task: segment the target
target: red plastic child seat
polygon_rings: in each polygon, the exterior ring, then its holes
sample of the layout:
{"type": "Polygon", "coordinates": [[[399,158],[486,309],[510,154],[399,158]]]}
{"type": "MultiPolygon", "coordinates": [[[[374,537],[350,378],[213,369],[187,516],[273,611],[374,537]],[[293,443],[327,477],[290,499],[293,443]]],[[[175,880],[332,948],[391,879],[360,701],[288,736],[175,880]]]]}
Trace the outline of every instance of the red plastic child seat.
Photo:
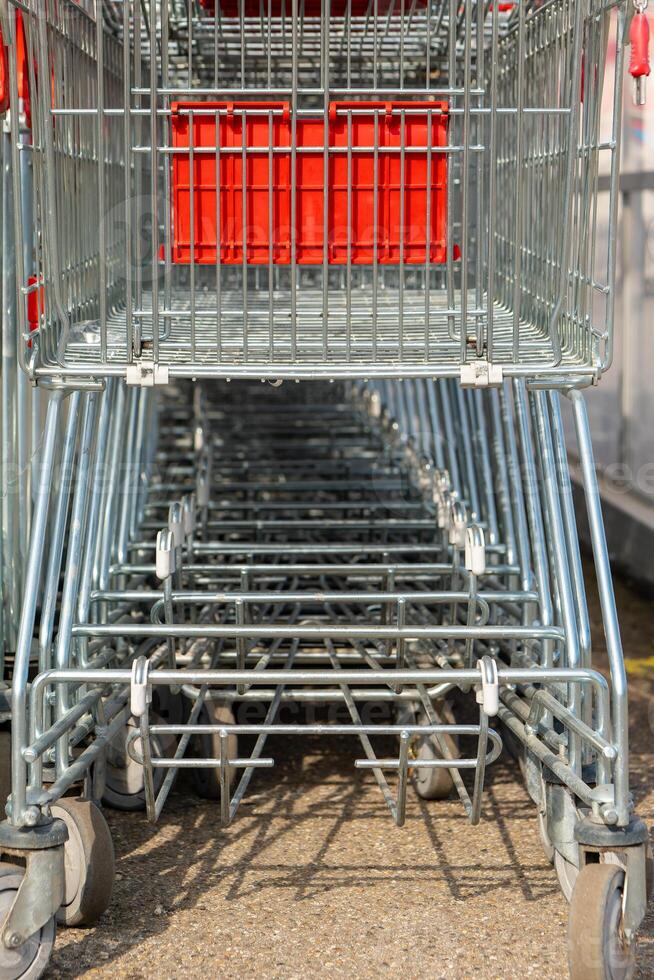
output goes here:
{"type": "MultiPolygon", "coordinates": [[[[215,264],[219,237],[221,264],[232,265],[243,263],[244,226],[247,264],[321,264],[325,261],[324,196],[324,119],[296,118],[294,156],[291,151],[294,130],[288,102],[181,102],[172,105],[172,218],[171,259],[176,263],[215,264]],[[295,170],[295,236],[291,235],[293,166],[295,170]],[[216,192],[217,156],[220,192],[216,192]],[[191,190],[191,156],[193,169],[193,194],[191,190]]],[[[446,261],[447,161],[441,150],[447,143],[448,105],[443,102],[335,102],[329,107],[328,138],[327,262],[334,265],[353,264],[420,264],[446,261]],[[348,195],[348,166],[351,173],[348,195]]]]}

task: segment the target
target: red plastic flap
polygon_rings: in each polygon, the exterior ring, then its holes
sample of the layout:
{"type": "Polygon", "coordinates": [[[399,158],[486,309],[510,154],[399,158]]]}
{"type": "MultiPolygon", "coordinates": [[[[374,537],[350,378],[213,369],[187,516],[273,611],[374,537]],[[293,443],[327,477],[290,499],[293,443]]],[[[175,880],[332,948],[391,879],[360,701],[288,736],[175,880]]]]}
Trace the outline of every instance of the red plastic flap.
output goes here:
{"type": "Polygon", "coordinates": [[[0,114],[5,114],[9,108],[10,99],[9,80],[9,74],[7,50],[0,30],[0,114]]]}
{"type": "MultiPolygon", "coordinates": [[[[31,289],[27,296],[27,319],[30,332],[33,332],[39,328],[40,324],[40,318],[45,310],[45,297],[43,284],[38,289],[31,289]]],[[[27,285],[30,287],[36,286],[38,282],[37,276],[33,275],[27,279],[27,285]]],[[[28,339],[27,344],[28,348],[32,348],[32,341],[28,339]]]]}
{"type": "Polygon", "coordinates": [[[17,76],[18,94],[23,103],[26,125],[31,129],[31,108],[29,78],[29,72],[27,56],[27,44],[22,16],[20,11],[16,11],[16,54],[17,76]]]}
{"type": "Polygon", "coordinates": [[[271,152],[277,147],[290,146],[289,105],[277,102],[249,103],[184,103],[172,105],[173,148],[219,147],[219,152],[193,153],[191,170],[191,153],[176,153],[173,158],[172,174],[173,196],[173,232],[172,259],[176,262],[214,263],[216,259],[216,229],[220,227],[221,263],[238,264],[243,261],[243,192],[246,199],[246,237],[249,263],[268,263],[271,243],[273,263],[289,262],[289,156],[271,152]],[[269,147],[270,151],[246,155],[244,172],[243,151],[254,147],[269,147]],[[194,249],[191,248],[191,224],[194,228],[194,249]],[[216,193],[217,162],[220,194],[216,193]],[[272,221],[269,214],[269,196],[273,207],[272,221]],[[191,194],[191,173],[193,177],[193,194],[191,194]],[[268,192],[272,178],[272,196],[268,192]]]}
{"type": "Polygon", "coordinates": [[[337,102],[330,106],[330,145],[346,152],[332,154],[330,189],[331,234],[330,261],[336,264],[346,264],[349,256],[354,264],[372,264],[376,258],[382,264],[426,262],[428,243],[430,262],[445,262],[447,161],[445,154],[436,152],[447,144],[448,104],[443,102],[337,102]],[[348,213],[348,167],[351,171],[350,207],[348,213]],[[427,199],[430,203],[430,220],[427,228],[427,199]],[[377,199],[376,238],[375,233],[375,195],[377,199]],[[375,144],[378,148],[375,174],[375,144]],[[412,152],[413,148],[424,148],[419,152],[412,152]],[[427,165],[431,153],[431,170],[427,165]],[[402,145],[408,151],[401,155],[402,145]]]}
{"type": "MultiPolygon", "coordinates": [[[[295,123],[295,155],[291,151],[293,131],[289,105],[285,102],[179,103],[172,105],[172,222],[171,259],[177,263],[215,264],[220,239],[220,262],[229,265],[243,263],[245,245],[248,264],[321,264],[325,259],[324,211],[325,207],[325,118],[298,117],[295,123]],[[291,228],[293,186],[295,190],[295,235],[291,228]]],[[[446,256],[447,158],[440,150],[447,144],[448,106],[446,102],[341,102],[330,105],[326,137],[328,146],[327,261],[331,264],[382,264],[444,262],[446,256]]]]}

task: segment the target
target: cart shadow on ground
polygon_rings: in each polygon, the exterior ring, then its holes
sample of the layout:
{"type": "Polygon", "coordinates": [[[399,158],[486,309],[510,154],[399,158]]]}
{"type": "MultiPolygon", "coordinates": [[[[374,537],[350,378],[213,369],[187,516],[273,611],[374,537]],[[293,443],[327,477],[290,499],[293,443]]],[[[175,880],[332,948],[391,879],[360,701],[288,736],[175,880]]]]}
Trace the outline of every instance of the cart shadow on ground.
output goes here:
{"type": "Polygon", "coordinates": [[[271,738],[268,749],[277,762],[273,770],[259,770],[231,827],[221,829],[218,805],[196,798],[188,782],[181,779],[156,828],[141,814],[107,813],[116,846],[117,878],[112,905],[95,930],[69,930],[59,937],[49,976],[82,976],[92,964],[108,964],[150,937],[166,933],[172,916],[187,911],[206,912],[207,895],[215,889],[235,913],[267,892],[272,911],[281,890],[285,908],[322,899],[339,889],[369,890],[372,900],[376,883],[397,884],[399,902],[403,888],[420,887],[422,882],[445,900],[462,903],[479,898],[492,888],[534,903],[559,891],[555,875],[544,857],[538,841],[534,807],[520,781],[518,767],[506,754],[488,771],[481,826],[470,829],[464,810],[456,796],[445,802],[419,800],[412,787],[409,791],[406,827],[396,828],[371,774],[353,768],[358,754],[351,740],[335,738],[291,742],[271,738]]]}

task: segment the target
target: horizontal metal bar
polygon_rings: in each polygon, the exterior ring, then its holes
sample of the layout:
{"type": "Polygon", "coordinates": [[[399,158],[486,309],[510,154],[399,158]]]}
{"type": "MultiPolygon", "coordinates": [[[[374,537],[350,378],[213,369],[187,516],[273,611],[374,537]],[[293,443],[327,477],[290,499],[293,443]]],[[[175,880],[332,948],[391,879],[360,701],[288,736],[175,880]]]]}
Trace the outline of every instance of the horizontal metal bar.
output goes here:
{"type": "MultiPolygon", "coordinates": [[[[198,97],[215,96],[217,101],[221,95],[252,95],[252,88],[239,88],[235,87],[217,88],[195,87],[191,88],[160,86],[155,90],[158,97],[173,97],[179,99],[192,99],[198,97]]],[[[355,96],[360,99],[367,95],[400,96],[406,95],[407,91],[401,88],[366,87],[350,88],[330,88],[331,93],[339,96],[355,96]]],[[[465,94],[465,89],[458,87],[436,87],[432,88],[410,88],[411,96],[452,96],[465,94]]],[[[257,86],[256,91],[259,98],[263,98],[269,95],[281,94],[292,95],[295,89],[289,87],[267,88],[257,86]]],[[[302,95],[325,95],[325,89],[321,87],[298,87],[298,93],[302,95]]],[[[132,87],[131,95],[151,96],[151,88],[132,87]]],[[[469,95],[485,95],[484,88],[469,88],[469,95]]]]}
{"type": "Polygon", "coordinates": [[[122,622],[114,625],[96,624],[76,624],[72,630],[73,636],[114,636],[142,638],[148,637],[199,638],[243,637],[254,639],[305,639],[310,640],[367,638],[416,640],[420,639],[537,640],[547,640],[566,641],[563,628],[553,627],[491,626],[484,627],[466,626],[362,626],[355,624],[340,626],[321,625],[317,626],[271,624],[264,626],[257,625],[213,624],[194,625],[188,624],[136,624],[122,622]]]}
{"type": "MultiPolygon", "coordinates": [[[[220,733],[225,730],[228,734],[259,735],[311,736],[336,735],[340,736],[361,735],[399,736],[404,732],[414,735],[426,736],[437,733],[466,736],[477,736],[479,732],[479,725],[452,724],[422,725],[392,725],[376,724],[372,725],[350,724],[296,724],[276,723],[267,725],[263,724],[196,724],[192,725],[178,724],[156,724],[148,726],[151,734],[160,734],[181,735],[189,732],[200,735],[220,733]]],[[[337,678],[342,676],[340,671],[337,678]]]]}
{"type": "MultiPolygon", "coordinates": [[[[422,760],[408,758],[407,769],[431,769],[435,768],[456,769],[476,769],[478,764],[476,759],[471,758],[435,759],[422,760]]],[[[354,763],[355,767],[361,769],[375,769],[398,770],[402,767],[399,759],[387,758],[377,758],[375,759],[357,759],[354,763]]]]}
{"type": "MultiPolygon", "coordinates": [[[[180,769],[185,768],[189,769],[202,768],[220,768],[221,760],[214,758],[183,758],[177,759],[162,757],[152,757],[151,762],[152,768],[180,769]]],[[[274,759],[270,758],[237,758],[226,761],[230,768],[274,768],[274,759]]],[[[143,765],[142,757],[136,750],[134,754],[143,765]]]]}
{"type": "MultiPolygon", "coordinates": [[[[619,177],[618,186],[620,193],[624,194],[641,192],[643,191],[654,190],[654,170],[645,170],[632,172],[621,173],[619,177]]],[[[605,193],[611,189],[611,174],[603,174],[598,177],[598,190],[605,193]]]]}
{"type": "MultiPolygon", "coordinates": [[[[280,699],[281,703],[297,705],[301,703],[312,704],[343,703],[347,700],[344,692],[340,689],[322,687],[313,689],[295,689],[283,691],[280,699]]],[[[355,701],[391,701],[395,702],[406,701],[414,702],[416,698],[416,688],[406,688],[399,692],[385,688],[367,688],[363,690],[353,689],[348,695],[355,701]]],[[[207,700],[229,701],[231,703],[272,701],[277,696],[278,688],[258,688],[254,690],[248,690],[242,693],[232,690],[215,691],[213,699],[210,691],[207,700]]],[[[428,696],[433,699],[441,699],[458,687],[458,684],[445,683],[426,687],[428,696]]],[[[190,693],[191,685],[184,685],[184,693],[190,693]]]]}
{"type": "MultiPolygon", "coordinates": [[[[441,578],[452,574],[452,566],[435,563],[405,563],[392,560],[389,554],[389,562],[382,564],[354,564],[350,565],[328,564],[252,563],[245,561],[231,565],[190,563],[183,566],[183,572],[206,579],[239,577],[242,570],[268,580],[272,578],[285,579],[289,576],[310,577],[330,575],[336,578],[378,578],[392,572],[396,579],[441,578]]],[[[112,576],[127,574],[152,575],[155,571],[154,563],[130,563],[124,565],[118,564],[111,567],[110,572],[112,576]]],[[[516,575],[519,570],[515,565],[504,565],[490,566],[487,574],[491,577],[516,575]]],[[[297,549],[293,546],[270,548],[268,552],[284,554],[296,550],[302,553],[304,547],[298,544],[297,549]]],[[[266,553],[264,547],[255,545],[254,552],[266,553]]],[[[412,547],[401,548],[403,554],[410,552],[412,547]]],[[[250,547],[244,546],[243,554],[251,553],[250,547]]],[[[361,543],[360,552],[369,548],[361,543]]],[[[459,574],[464,574],[465,570],[461,569],[459,574]]]]}
{"type": "MultiPolygon", "coordinates": [[[[302,591],[218,592],[195,593],[173,592],[170,597],[174,604],[186,604],[203,605],[228,604],[238,601],[249,603],[284,604],[290,602],[306,602],[314,604],[341,603],[391,603],[403,600],[415,604],[443,604],[453,602],[481,601],[490,604],[509,602],[522,603],[538,601],[539,595],[536,591],[479,591],[472,594],[462,591],[408,591],[399,589],[393,592],[380,591],[350,592],[325,591],[321,592],[302,591]]],[[[91,602],[118,602],[141,603],[155,602],[164,598],[164,591],[148,591],[126,590],[125,592],[109,591],[99,591],[91,594],[91,602]]],[[[240,573],[240,566],[235,572],[240,573]]]]}
{"type": "MultiPolygon", "coordinates": [[[[396,669],[385,672],[374,670],[280,670],[252,671],[204,669],[159,669],[148,672],[148,683],[155,686],[176,686],[186,683],[196,684],[235,685],[239,683],[254,685],[278,684],[333,685],[337,677],[339,684],[377,685],[386,681],[393,684],[412,683],[433,684],[445,681],[459,685],[480,682],[481,672],[475,669],[442,669],[431,668],[415,670],[396,669]]],[[[606,680],[598,671],[588,668],[499,668],[497,677],[502,685],[528,683],[591,683],[602,688],[606,688],[606,680]]],[[[103,684],[131,684],[131,670],[110,667],[102,670],[62,668],[44,672],[39,677],[41,685],[81,682],[103,684]]]]}
{"type": "MultiPolygon", "coordinates": [[[[169,379],[192,379],[197,378],[233,380],[242,379],[279,381],[284,379],[303,380],[360,380],[363,374],[366,379],[449,378],[460,378],[462,365],[422,364],[401,361],[393,365],[367,363],[364,370],[360,364],[309,362],[305,364],[283,361],[273,364],[216,364],[192,363],[184,364],[168,363],[163,359],[155,363],[167,365],[169,379]]],[[[536,375],[547,387],[556,387],[557,380],[591,378],[597,374],[596,366],[573,364],[554,364],[536,360],[520,364],[500,362],[505,378],[520,378],[533,379],[536,375]]],[[[40,378],[60,378],[85,380],[112,377],[126,378],[128,361],[98,365],[63,367],[52,365],[35,367],[34,374],[40,378]]],[[[141,362],[151,366],[156,362],[144,360],[141,362]]]]}

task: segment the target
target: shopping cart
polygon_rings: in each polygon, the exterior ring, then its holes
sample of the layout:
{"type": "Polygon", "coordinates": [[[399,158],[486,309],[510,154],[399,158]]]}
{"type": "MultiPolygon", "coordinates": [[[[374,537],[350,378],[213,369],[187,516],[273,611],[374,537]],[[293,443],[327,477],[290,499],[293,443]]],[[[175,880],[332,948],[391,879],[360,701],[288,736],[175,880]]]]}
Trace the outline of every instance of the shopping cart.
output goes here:
{"type": "MultiPolygon", "coordinates": [[[[92,4],[5,1],[6,36],[13,37],[15,10],[22,10],[31,74],[36,242],[30,265],[20,259],[23,228],[16,227],[21,284],[20,332],[32,345],[19,353],[30,377],[75,380],[116,376],[144,385],[181,377],[263,377],[451,376],[481,385],[507,376],[596,380],[611,363],[623,64],[629,3],[610,0],[463,4],[443,0],[311,5],[305,1],[241,3],[136,2],[92,4]],[[599,243],[598,190],[600,173],[610,177],[607,250],[599,243]],[[609,38],[615,46],[616,77],[605,79],[609,38]],[[609,127],[600,123],[600,107],[613,101],[609,127]],[[41,298],[36,318],[27,311],[35,293],[41,298]]],[[[9,49],[12,78],[17,70],[14,44],[9,49]]]]}
{"type": "MultiPolygon", "coordinates": [[[[18,100],[17,24],[24,33],[32,137],[33,247],[24,249],[25,225],[15,220],[19,362],[36,386],[48,391],[12,686],[12,785],[0,850],[22,864],[0,864],[0,891],[8,911],[1,929],[0,974],[36,978],[47,965],[57,920],[73,925],[95,921],[109,903],[113,874],[111,838],[95,800],[159,817],[181,769],[191,769],[198,793],[220,802],[221,823],[232,821],[257,769],[275,765],[265,749],[270,735],[354,737],[397,825],[403,825],[409,786],[430,800],[456,792],[472,825],[484,818],[484,781],[504,744],[517,755],[538,816],[541,838],[571,905],[570,961],[572,977],[629,976],[647,896],[648,831],[635,816],[629,790],[626,681],[582,388],[600,377],[611,361],[623,61],[633,5],[599,0],[394,3],[243,2],[6,0],[0,6],[9,53],[11,100],[18,100]],[[572,404],[609,658],[609,678],[593,666],[589,622],[560,407],[564,395],[572,404]],[[599,172],[610,174],[607,250],[599,246],[599,172]],[[604,77],[609,42],[617,55],[615,78],[604,77]],[[599,125],[602,98],[613,106],[609,129],[599,125]],[[308,705],[312,720],[300,725],[296,713],[308,705]]],[[[22,156],[11,114],[13,162],[22,156]]]]}
{"type": "MultiPolygon", "coordinates": [[[[2,421],[0,436],[1,511],[0,518],[0,798],[5,800],[10,790],[10,679],[22,599],[23,572],[29,544],[32,478],[37,470],[41,422],[41,389],[31,385],[18,363],[17,308],[17,289],[15,255],[14,208],[24,228],[22,246],[27,257],[32,252],[31,179],[31,157],[25,151],[20,154],[20,179],[13,184],[12,136],[7,126],[3,126],[0,142],[0,204],[2,219],[0,235],[2,315],[2,367],[0,373],[0,414],[2,421]]],[[[27,78],[20,72],[19,79],[20,106],[17,115],[17,128],[21,147],[30,143],[30,123],[27,99],[27,78]]],[[[0,114],[4,116],[9,108],[9,82],[7,53],[0,37],[0,114]]],[[[24,34],[17,32],[17,63],[24,64],[24,34]]]]}

